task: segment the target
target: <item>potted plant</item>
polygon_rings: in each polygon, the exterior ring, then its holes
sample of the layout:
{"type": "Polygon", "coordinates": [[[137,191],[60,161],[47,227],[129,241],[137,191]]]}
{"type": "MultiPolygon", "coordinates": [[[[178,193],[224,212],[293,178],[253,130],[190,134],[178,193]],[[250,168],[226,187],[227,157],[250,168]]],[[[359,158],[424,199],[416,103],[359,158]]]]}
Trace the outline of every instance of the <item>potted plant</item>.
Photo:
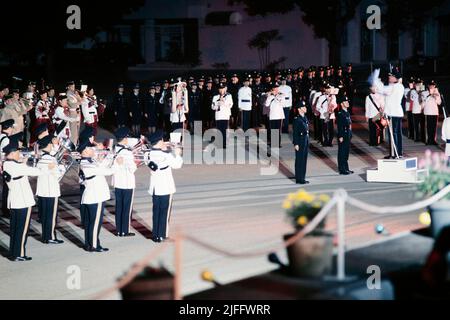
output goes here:
{"type": "Polygon", "coordinates": [[[125,300],[172,300],[174,291],[174,277],[168,270],[162,267],[158,268],[146,267],[142,272],[137,275],[133,280],[121,289],[122,299],[125,300]]]}
{"type": "MultiPolygon", "coordinates": [[[[289,261],[289,267],[292,275],[300,277],[321,277],[330,271],[332,267],[333,247],[333,235],[329,233],[325,232],[325,218],[314,230],[304,237],[298,240],[287,248],[287,252],[289,261]]],[[[289,193],[283,203],[283,207],[286,211],[287,218],[294,228],[296,232],[284,236],[285,240],[289,239],[300,231],[320,212],[322,208],[330,199],[328,195],[324,194],[316,195],[309,193],[302,189],[294,193],[289,193]]]]}
{"type": "MultiPolygon", "coordinates": [[[[450,169],[447,156],[441,152],[432,153],[429,149],[425,153],[425,158],[420,161],[419,166],[420,167],[428,170],[428,174],[422,183],[418,184],[418,194],[423,197],[429,197],[437,193],[444,188],[450,183],[450,169]]],[[[444,198],[428,207],[431,219],[430,229],[432,237],[437,237],[443,227],[450,225],[450,194],[447,194],[444,198]]]]}

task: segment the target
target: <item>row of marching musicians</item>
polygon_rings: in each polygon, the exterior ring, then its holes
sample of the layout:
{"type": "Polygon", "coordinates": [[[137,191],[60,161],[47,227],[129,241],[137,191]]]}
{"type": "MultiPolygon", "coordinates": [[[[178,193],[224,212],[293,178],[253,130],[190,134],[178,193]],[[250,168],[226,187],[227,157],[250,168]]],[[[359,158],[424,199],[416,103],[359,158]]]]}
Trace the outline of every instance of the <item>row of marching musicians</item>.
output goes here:
{"type": "MultiPolygon", "coordinates": [[[[10,261],[31,261],[26,252],[27,235],[31,219],[32,208],[36,203],[28,177],[37,176],[36,194],[38,198],[39,219],[42,225],[42,242],[46,244],[60,244],[64,242],[57,238],[56,230],[58,215],[58,199],[61,195],[60,180],[65,173],[66,168],[58,163],[55,154],[59,141],[58,136],[39,131],[38,143],[40,156],[36,166],[28,166],[21,156],[20,137],[10,135],[4,148],[3,177],[9,190],[7,197],[7,206],[10,211],[10,261]]],[[[117,141],[113,151],[104,156],[98,156],[93,130],[88,128],[80,134],[80,141],[77,150],[81,156],[79,172],[81,191],[80,214],[85,237],[85,250],[89,252],[104,252],[110,250],[101,245],[99,237],[104,215],[105,202],[110,200],[110,190],[106,177],[111,175],[114,188],[116,206],[115,217],[118,237],[127,237],[135,235],[130,230],[130,226],[135,184],[135,172],[137,168],[133,152],[128,143],[130,133],[128,128],[120,128],[114,133],[117,141]]],[[[158,131],[147,137],[152,147],[149,152],[147,164],[151,171],[149,192],[152,196],[153,208],[153,242],[162,242],[168,238],[168,228],[171,212],[173,195],[176,191],[172,171],[182,167],[181,149],[177,148],[171,149],[164,141],[162,132],[158,131]]],[[[2,131],[11,124],[2,122],[2,131]]]]}

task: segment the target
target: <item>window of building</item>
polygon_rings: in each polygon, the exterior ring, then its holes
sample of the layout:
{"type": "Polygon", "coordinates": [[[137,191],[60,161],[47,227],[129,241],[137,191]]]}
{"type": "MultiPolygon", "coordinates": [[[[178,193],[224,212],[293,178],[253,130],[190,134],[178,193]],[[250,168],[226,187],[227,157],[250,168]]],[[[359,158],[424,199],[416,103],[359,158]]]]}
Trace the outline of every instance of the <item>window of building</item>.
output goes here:
{"type": "Polygon", "coordinates": [[[194,64],[199,60],[198,41],[198,19],[163,19],[161,20],[155,20],[155,55],[156,61],[163,61],[181,64],[194,64]]]}

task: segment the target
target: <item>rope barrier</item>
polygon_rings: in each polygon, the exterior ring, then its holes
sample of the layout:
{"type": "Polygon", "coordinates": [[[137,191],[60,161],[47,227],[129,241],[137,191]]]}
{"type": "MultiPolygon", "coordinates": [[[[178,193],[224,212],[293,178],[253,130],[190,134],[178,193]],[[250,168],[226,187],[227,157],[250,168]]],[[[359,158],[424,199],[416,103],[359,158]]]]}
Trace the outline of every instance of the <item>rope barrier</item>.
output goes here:
{"type": "Polygon", "coordinates": [[[422,201],[414,203],[409,205],[401,206],[388,206],[382,207],[365,203],[365,202],[358,200],[349,196],[346,200],[349,204],[362,210],[368,211],[372,213],[382,214],[391,213],[404,213],[413,211],[425,208],[438,201],[444,198],[450,191],[450,185],[448,185],[437,193],[430,197],[422,201]]]}
{"type": "MultiPolygon", "coordinates": [[[[175,234],[175,238],[188,240],[206,249],[231,258],[249,258],[259,256],[263,256],[290,246],[313,231],[331,211],[331,209],[337,204],[338,222],[338,258],[338,279],[344,280],[345,276],[345,264],[344,253],[345,230],[344,226],[345,220],[345,202],[359,209],[378,214],[394,213],[395,214],[413,211],[424,208],[444,198],[450,191],[450,184],[429,198],[409,205],[401,206],[389,206],[381,207],[366,203],[349,196],[344,189],[338,189],[333,196],[314,218],[302,229],[281,244],[259,251],[235,253],[210,244],[189,235],[175,234]]],[[[167,242],[151,252],[137,263],[121,278],[117,284],[109,288],[94,296],[93,299],[101,299],[106,297],[130,283],[149,263],[152,260],[159,256],[168,245],[167,242]]],[[[181,271],[179,261],[176,269],[181,271]]]]}

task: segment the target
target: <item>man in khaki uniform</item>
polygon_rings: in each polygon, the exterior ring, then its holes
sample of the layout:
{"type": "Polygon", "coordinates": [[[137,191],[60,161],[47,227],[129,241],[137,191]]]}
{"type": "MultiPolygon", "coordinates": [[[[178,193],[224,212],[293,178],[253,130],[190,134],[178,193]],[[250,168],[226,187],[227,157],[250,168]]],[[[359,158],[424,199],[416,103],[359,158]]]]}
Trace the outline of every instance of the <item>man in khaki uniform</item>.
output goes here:
{"type": "Polygon", "coordinates": [[[67,84],[67,99],[69,106],[69,117],[77,120],[70,123],[70,130],[71,134],[70,139],[76,146],[78,143],[81,117],[80,114],[80,107],[82,99],[78,93],[75,88],[75,83],[72,81],[67,84]]]}
{"type": "Polygon", "coordinates": [[[16,93],[12,95],[5,96],[5,108],[1,110],[0,117],[0,122],[11,119],[14,120],[15,124],[13,134],[15,134],[19,132],[23,132],[24,128],[24,121],[23,117],[28,111],[30,107],[27,107],[23,101],[19,99],[19,95],[16,93]]]}

